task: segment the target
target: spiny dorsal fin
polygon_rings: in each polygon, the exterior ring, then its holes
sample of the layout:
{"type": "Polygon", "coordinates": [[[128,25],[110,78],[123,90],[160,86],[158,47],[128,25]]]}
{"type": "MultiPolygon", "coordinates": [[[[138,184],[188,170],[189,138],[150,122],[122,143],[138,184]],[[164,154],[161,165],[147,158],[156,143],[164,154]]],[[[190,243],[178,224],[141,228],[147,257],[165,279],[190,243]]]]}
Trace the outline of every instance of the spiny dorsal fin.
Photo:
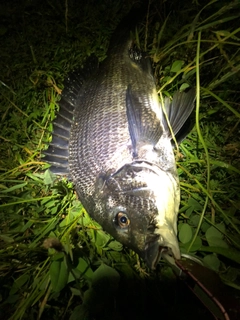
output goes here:
{"type": "Polygon", "coordinates": [[[48,148],[44,153],[44,161],[48,162],[51,166],[50,170],[54,173],[60,175],[69,175],[69,166],[68,162],[69,154],[69,142],[74,110],[79,103],[81,99],[81,94],[84,94],[84,90],[82,88],[87,79],[93,72],[97,70],[98,62],[96,57],[90,57],[87,61],[85,67],[71,73],[65,80],[64,84],[64,88],[61,99],[59,103],[59,111],[56,118],[53,123],[53,127],[52,140],[48,148]]]}

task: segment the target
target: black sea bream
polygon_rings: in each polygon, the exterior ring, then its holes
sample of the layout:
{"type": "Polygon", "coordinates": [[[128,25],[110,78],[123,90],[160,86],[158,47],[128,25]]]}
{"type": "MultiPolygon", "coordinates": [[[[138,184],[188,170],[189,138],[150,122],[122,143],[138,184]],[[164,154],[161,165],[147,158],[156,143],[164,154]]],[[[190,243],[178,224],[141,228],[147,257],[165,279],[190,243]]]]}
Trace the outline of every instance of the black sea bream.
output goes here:
{"type": "MultiPolygon", "coordinates": [[[[180,194],[179,182],[171,140],[172,138],[157,92],[149,60],[136,48],[130,36],[129,25],[125,21],[117,29],[110,44],[106,60],[97,68],[88,79],[84,79],[84,70],[80,75],[75,74],[68,79],[60,103],[60,111],[54,123],[53,140],[45,154],[45,160],[51,164],[52,171],[58,174],[68,174],[73,182],[79,198],[89,214],[110,234],[117,240],[135,251],[146,261],[150,268],[154,268],[158,260],[161,250],[166,250],[176,258],[180,260],[180,252],[177,237],[177,217],[179,208],[180,194]]],[[[194,108],[195,90],[191,89],[188,93],[175,93],[172,100],[165,98],[164,107],[174,134],[178,133],[194,108]]]]}

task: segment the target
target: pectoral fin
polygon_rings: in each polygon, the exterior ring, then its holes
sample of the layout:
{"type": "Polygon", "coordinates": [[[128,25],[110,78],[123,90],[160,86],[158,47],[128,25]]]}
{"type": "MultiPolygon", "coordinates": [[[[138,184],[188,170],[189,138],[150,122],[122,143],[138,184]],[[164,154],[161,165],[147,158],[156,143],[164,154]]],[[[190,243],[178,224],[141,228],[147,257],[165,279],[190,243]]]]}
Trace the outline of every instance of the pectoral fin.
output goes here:
{"type": "Polygon", "coordinates": [[[133,153],[133,157],[136,158],[138,155],[138,150],[140,146],[146,144],[154,146],[158,141],[163,133],[163,129],[160,120],[155,113],[151,108],[151,101],[149,97],[141,97],[133,92],[130,85],[129,85],[127,89],[126,96],[126,109],[128,124],[129,132],[131,140],[133,153]],[[149,99],[149,106],[147,104],[149,99]]]}

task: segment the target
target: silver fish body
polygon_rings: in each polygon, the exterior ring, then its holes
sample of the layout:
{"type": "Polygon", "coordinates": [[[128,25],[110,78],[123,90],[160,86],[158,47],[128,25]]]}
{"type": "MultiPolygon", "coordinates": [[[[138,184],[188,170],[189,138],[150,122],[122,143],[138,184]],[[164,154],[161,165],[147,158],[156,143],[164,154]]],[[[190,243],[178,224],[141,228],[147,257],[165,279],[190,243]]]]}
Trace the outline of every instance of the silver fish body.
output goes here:
{"type": "MultiPolygon", "coordinates": [[[[177,218],[180,200],[180,193],[179,182],[171,140],[172,139],[163,110],[159,100],[149,61],[138,52],[136,54],[132,46],[132,40],[128,36],[113,41],[108,52],[108,57],[94,74],[83,84],[75,100],[70,103],[67,94],[63,95],[61,107],[69,103],[72,109],[67,116],[67,133],[70,134],[69,145],[63,149],[69,168],[70,176],[73,181],[80,200],[90,215],[113,237],[139,254],[151,268],[155,267],[162,249],[168,250],[177,260],[181,257],[177,237],[177,218]],[[69,120],[72,113],[74,120],[69,120]]],[[[191,91],[187,93],[176,93],[171,101],[167,98],[164,103],[167,114],[174,133],[177,133],[193,109],[195,93],[191,91]]],[[[61,150],[61,142],[56,143],[54,136],[52,143],[46,154],[48,162],[57,168],[59,160],[59,147],[61,150]]],[[[73,91],[77,85],[72,85],[73,91]]]]}

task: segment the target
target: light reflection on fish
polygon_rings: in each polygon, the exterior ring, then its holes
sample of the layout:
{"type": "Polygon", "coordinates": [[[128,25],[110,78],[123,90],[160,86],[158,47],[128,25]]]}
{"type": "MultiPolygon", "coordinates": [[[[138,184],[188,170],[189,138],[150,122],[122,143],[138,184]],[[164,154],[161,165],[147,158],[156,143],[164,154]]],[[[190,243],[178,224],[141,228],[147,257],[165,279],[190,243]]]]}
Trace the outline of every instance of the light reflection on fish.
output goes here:
{"type": "MultiPolygon", "coordinates": [[[[181,259],[177,236],[177,217],[179,208],[180,194],[179,182],[171,140],[172,138],[157,92],[149,60],[144,57],[134,46],[129,34],[129,27],[125,20],[114,34],[108,53],[108,57],[92,75],[87,81],[84,76],[85,69],[80,75],[74,75],[68,79],[60,103],[60,111],[55,121],[54,126],[53,140],[45,154],[45,160],[52,164],[51,170],[58,174],[69,174],[73,182],[80,200],[90,215],[109,233],[117,240],[137,252],[147,263],[149,267],[154,268],[159,259],[160,251],[164,248],[177,259],[181,259]]],[[[175,93],[172,100],[165,98],[164,104],[173,132],[177,135],[194,108],[195,92],[192,88],[188,93],[175,93]]]]}

